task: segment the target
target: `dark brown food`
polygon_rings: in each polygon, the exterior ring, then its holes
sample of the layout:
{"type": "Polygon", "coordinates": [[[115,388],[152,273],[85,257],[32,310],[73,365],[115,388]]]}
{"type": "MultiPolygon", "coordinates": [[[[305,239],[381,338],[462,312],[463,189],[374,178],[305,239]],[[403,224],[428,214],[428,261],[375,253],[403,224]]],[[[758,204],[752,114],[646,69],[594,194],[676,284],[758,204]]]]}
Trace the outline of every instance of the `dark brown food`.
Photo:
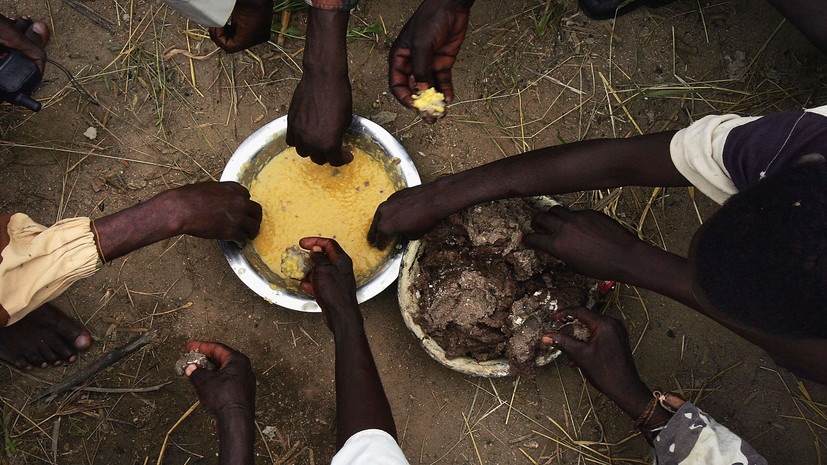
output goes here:
{"type": "Polygon", "coordinates": [[[522,199],[510,199],[478,205],[447,218],[422,240],[422,249],[419,260],[420,272],[412,284],[421,310],[413,320],[443,348],[450,359],[468,355],[479,361],[508,357],[513,374],[532,375],[536,369],[535,358],[549,350],[540,343],[541,335],[551,327],[550,317],[556,310],[586,304],[588,279],[571,271],[562,262],[539,254],[520,243],[523,233],[531,231],[530,223],[537,211],[522,199]]]}

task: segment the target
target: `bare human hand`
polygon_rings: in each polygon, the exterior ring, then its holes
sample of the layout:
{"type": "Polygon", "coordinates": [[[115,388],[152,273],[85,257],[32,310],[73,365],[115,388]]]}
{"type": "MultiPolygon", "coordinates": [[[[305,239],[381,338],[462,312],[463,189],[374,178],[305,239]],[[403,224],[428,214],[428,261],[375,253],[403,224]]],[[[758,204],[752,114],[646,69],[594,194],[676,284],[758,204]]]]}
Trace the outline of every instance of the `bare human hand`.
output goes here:
{"type": "Polygon", "coordinates": [[[213,27],[209,28],[210,37],[216,45],[229,53],[233,53],[244,50],[269,40],[271,33],[273,6],[273,0],[237,0],[227,25],[220,27],[213,27]]]}
{"type": "Polygon", "coordinates": [[[177,233],[208,239],[230,240],[243,244],[252,239],[258,234],[262,217],[262,210],[260,205],[250,199],[250,195],[246,188],[235,182],[205,182],[185,186],[160,194],[166,197],[167,213],[178,220],[177,233]]]}
{"type": "Polygon", "coordinates": [[[18,50],[28,57],[35,61],[42,75],[45,68],[47,57],[44,49],[50,37],[50,32],[47,26],[42,22],[33,22],[28,16],[22,16],[14,21],[0,14],[0,44],[12,49],[18,50]]]}
{"type": "Polygon", "coordinates": [[[342,141],[345,130],[350,126],[352,118],[352,90],[348,76],[346,35],[349,12],[321,10],[317,8],[310,8],[308,12],[307,44],[303,59],[304,67],[303,75],[293,95],[288,112],[287,144],[295,147],[300,156],[309,158],[315,163],[321,165],[329,163],[333,166],[341,166],[353,160],[352,154],[342,150],[342,141]]]}
{"type": "Polygon", "coordinates": [[[435,205],[439,199],[435,182],[404,189],[393,194],[377,208],[368,233],[368,242],[383,250],[395,236],[403,236],[409,239],[418,239],[435,227],[442,218],[436,211],[435,205]]]}
{"type": "Polygon", "coordinates": [[[555,206],[547,213],[542,213],[536,216],[532,223],[535,233],[524,235],[523,242],[526,246],[545,252],[563,261],[573,269],[585,275],[600,279],[625,281],[623,276],[624,270],[629,269],[625,265],[635,260],[635,246],[643,243],[621,225],[604,214],[592,210],[570,211],[560,206],[555,206]]]}
{"type": "Polygon", "coordinates": [[[412,93],[432,87],[444,94],[447,103],[453,101],[455,96],[452,81],[452,69],[466,33],[472,0],[424,0],[400,32],[391,48],[389,58],[389,88],[400,103],[408,107],[413,105],[412,93]]]}
{"type": "Polygon", "coordinates": [[[542,343],[553,345],[565,353],[574,364],[579,367],[589,383],[616,403],[630,416],[635,417],[641,412],[651,397],[650,392],[639,376],[635,366],[629,342],[628,334],[622,322],[614,318],[601,315],[581,307],[563,310],[555,314],[553,318],[558,321],[575,317],[586,325],[592,333],[587,343],[564,334],[553,332],[545,334],[542,338],[542,343]]]}
{"type": "Polygon", "coordinates": [[[201,403],[217,420],[236,415],[252,418],[255,410],[255,377],[252,370],[250,360],[243,354],[222,344],[213,342],[191,341],[186,346],[187,351],[197,350],[208,357],[216,364],[217,370],[213,371],[198,368],[196,364],[187,366],[186,373],[194,387],[201,403]]]}
{"type": "Polygon", "coordinates": [[[350,258],[335,240],[321,237],[305,237],[299,243],[301,247],[311,251],[311,259],[313,263],[313,270],[301,283],[302,290],[314,297],[321,308],[331,331],[335,334],[341,329],[357,327],[361,328],[363,322],[356,296],[356,285],[352,262],[350,258]]]}
{"type": "Polygon", "coordinates": [[[306,70],[293,95],[288,113],[287,144],[296,147],[297,153],[303,157],[308,157],[315,163],[321,165],[328,163],[332,166],[341,166],[353,160],[353,154],[342,150],[342,141],[345,130],[350,126],[352,117],[352,105],[351,86],[346,74],[342,76],[325,73],[316,73],[306,70]]]}

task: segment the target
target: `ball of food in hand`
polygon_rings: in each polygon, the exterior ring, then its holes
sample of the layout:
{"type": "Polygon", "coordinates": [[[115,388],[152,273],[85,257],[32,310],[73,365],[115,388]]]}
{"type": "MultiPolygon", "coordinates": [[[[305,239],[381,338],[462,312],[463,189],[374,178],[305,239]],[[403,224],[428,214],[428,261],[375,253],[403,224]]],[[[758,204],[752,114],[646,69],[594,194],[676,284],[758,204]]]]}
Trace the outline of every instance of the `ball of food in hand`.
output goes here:
{"type": "Polygon", "coordinates": [[[281,260],[281,270],[284,275],[290,279],[301,280],[311,271],[312,265],[309,253],[298,246],[294,245],[289,247],[282,253],[281,260]]]}
{"type": "Polygon", "coordinates": [[[444,99],[444,94],[436,91],[435,88],[431,87],[423,91],[418,92],[412,96],[414,108],[419,112],[420,116],[431,118],[442,118],[445,114],[446,103],[444,99]]]}
{"type": "Polygon", "coordinates": [[[194,364],[200,368],[214,371],[216,367],[205,355],[197,350],[193,350],[183,355],[175,364],[175,369],[178,375],[184,375],[187,367],[194,364]]]}

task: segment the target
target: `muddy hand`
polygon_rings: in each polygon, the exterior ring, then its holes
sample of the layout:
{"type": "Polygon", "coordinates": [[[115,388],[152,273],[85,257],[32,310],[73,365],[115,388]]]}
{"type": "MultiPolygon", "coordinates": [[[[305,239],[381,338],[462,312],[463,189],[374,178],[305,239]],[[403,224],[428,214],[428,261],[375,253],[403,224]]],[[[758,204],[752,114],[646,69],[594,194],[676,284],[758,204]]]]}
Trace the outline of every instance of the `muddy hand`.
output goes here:
{"type": "Polygon", "coordinates": [[[191,341],[186,346],[187,351],[197,350],[205,355],[215,363],[217,367],[216,371],[198,368],[194,363],[186,367],[186,374],[194,387],[201,403],[216,419],[225,418],[235,415],[253,416],[255,407],[255,377],[252,370],[250,361],[245,355],[222,344],[213,342],[191,341]]]}
{"type": "Polygon", "coordinates": [[[570,211],[560,206],[555,206],[547,213],[541,213],[534,218],[532,226],[536,233],[523,235],[523,244],[556,257],[578,272],[599,279],[617,280],[621,272],[621,264],[634,259],[634,246],[641,242],[621,225],[604,214],[592,210],[570,211]]]}
{"type": "Polygon", "coordinates": [[[399,33],[391,48],[389,58],[389,87],[398,101],[409,108],[413,103],[412,93],[432,87],[444,94],[447,103],[452,102],[455,96],[452,81],[452,69],[465,36],[469,18],[469,12],[474,0],[424,0],[417,10],[399,33]]]}
{"type": "Polygon", "coordinates": [[[179,220],[178,233],[209,239],[231,240],[242,244],[254,238],[258,233],[262,216],[261,206],[250,199],[250,195],[246,188],[235,182],[204,182],[181,187],[164,193],[168,196],[166,215],[172,215],[179,220]]]}
{"type": "Polygon", "coordinates": [[[644,398],[650,397],[645,385],[641,380],[636,369],[629,343],[628,334],[622,322],[614,318],[601,315],[581,307],[559,311],[552,317],[558,321],[575,318],[586,324],[592,335],[586,343],[565,334],[554,332],[543,335],[542,340],[543,344],[552,345],[559,349],[569,357],[570,361],[580,368],[587,380],[597,389],[606,395],[620,406],[635,411],[639,406],[627,405],[633,397],[642,394],[644,398]]]}
{"type": "Polygon", "coordinates": [[[357,327],[361,327],[362,319],[356,296],[356,285],[351,258],[344,251],[334,239],[315,237],[308,237],[300,240],[300,246],[311,251],[311,259],[313,263],[313,270],[301,283],[302,290],[315,297],[325,316],[329,327],[334,334],[341,329],[357,327]]]}
{"type": "Polygon", "coordinates": [[[233,53],[244,50],[258,44],[265,42],[270,39],[273,9],[273,0],[237,0],[227,25],[220,27],[209,27],[209,34],[214,43],[229,53],[233,53]]]}
{"type": "Polygon", "coordinates": [[[44,49],[50,37],[50,32],[47,26],[42,22],[34,22],[26,16],[22,16],[14,21],[0,14],[0,44],[10,48],[18,50],[36,62],[42,74],[45,68],[47,57],[46,53],[44,49]]]}

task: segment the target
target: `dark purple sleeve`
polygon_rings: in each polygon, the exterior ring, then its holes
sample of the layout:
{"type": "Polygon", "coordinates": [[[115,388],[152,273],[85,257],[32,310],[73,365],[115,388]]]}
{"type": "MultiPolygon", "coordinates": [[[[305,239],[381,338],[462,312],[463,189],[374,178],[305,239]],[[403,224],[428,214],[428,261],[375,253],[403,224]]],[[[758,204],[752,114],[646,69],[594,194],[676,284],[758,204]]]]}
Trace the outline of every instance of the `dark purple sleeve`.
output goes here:
{"type": "Polygon", "coordinates": [[[743,190],[758,182],[759,180],[788,166],[804,155],[812,153],[819,153],[827,156],[827,118],[817,113],[796,110],[769,115],[735,128],[728,134],[723,151],[723,162],[738,190],[743,190]]]}

